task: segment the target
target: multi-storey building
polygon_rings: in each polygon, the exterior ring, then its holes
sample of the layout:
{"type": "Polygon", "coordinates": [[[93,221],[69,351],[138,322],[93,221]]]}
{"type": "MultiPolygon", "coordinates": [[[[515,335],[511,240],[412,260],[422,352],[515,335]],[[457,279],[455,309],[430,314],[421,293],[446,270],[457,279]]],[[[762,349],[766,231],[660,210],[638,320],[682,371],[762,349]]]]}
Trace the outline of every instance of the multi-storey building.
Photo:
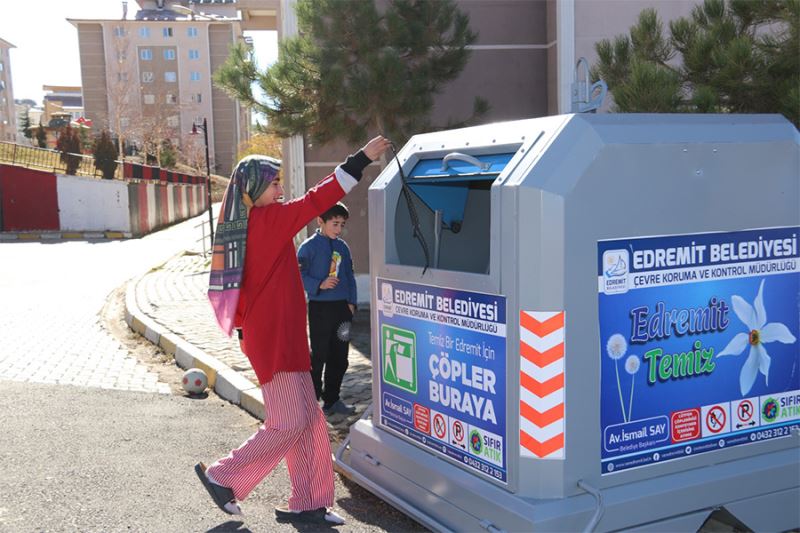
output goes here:
{"type": "Polygon", "coordinates": [[[169,139],[177,146],[196,146],[197,139],[187,137],[193,125],[207,119],[212,170],[220,174],[229,174],[240,142],[248,137],[248,112],[213,85],[212,74],[226,59],[231,45],[243,39],[243,26],[234,0],[137,0],[140,10],[129,20],[126,2],[122,2],[121,17],[117,20],[69,20],[78,30],[85,115],[98,128],[107,128],[127,142],[139,145],[158,139],[169,139]]]}
{"type": "Polygon", "coordinates": [[[69,113],[72,121],[83,118],[82,87],[45,85],[41,88],[46,92],[43,99],[44,111],[43,122],[48,123],[54,113],[69,113]]]}
{"type": "Polygon", "coordinates": [[[13,95],[9,50],[16,47],[10,43],[0,38],[0,141],[15,142],[17,138],[17,120],[13,95]]]}

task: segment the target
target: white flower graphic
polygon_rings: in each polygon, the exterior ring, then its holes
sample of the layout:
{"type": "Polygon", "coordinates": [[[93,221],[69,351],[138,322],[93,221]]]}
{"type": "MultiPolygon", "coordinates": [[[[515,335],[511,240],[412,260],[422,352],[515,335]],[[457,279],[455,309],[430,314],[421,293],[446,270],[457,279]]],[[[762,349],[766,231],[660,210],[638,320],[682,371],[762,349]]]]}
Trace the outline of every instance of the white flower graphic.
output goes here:
{"type": "Polygon", "coordinates": [[[631,386],[629,404],[627,418],[628,421],[632,421],[632,400],[634,392],[635,379],[635,375],[638,371],[640,367],[640,360],[638,356],[634,355],[629,355],[625,362],[625,369],[631,376],[631,386]]]}
{"type": "Polygon", "coordinates": [[[627,343],[623,335],[616,333],[611,335],[607,342],[607,353],[612,359],[617,360],[623,357],[627,350],[627,343]]]}
{"type": "Polygon", "coordinates": [[[624,423],[628,421],[625,410],[622,395],[618,367],[619,361],[625,354],[627,350],[627,342],[624,336],[618,333],[616,333],[611,335],[607,341],[606,348],[608,356],[615,361],[615,370],[621,409],[624,423]]]}
{"type": "Polygon", "coordinates": [[[749,343],[750,347],[749,354],[741,370],[740,377],[740,389],[743,397],[751,390],[759,372],[765,376],[765,383],[768,383],[769,372],[771,359],[763,344],[776,341],[786,344],[794,343],[796,339],[784,324],[777,322],[767,323],[767,316],[763,300],[763,289],[765,280],[762,279],[757,295],[752,306],[738,295],[732,295],[732,306],[736,315],[749,331],[737,334],[717,356],[738,355],[742,353],[749,343]]]}
{"type": "Polygon", "coordinates": [[[625,369],[628,373],[632,375],[637,373],[640,367],[640,361],[637,355],[630,355],[626,360],[625,365],[625,369]]]}

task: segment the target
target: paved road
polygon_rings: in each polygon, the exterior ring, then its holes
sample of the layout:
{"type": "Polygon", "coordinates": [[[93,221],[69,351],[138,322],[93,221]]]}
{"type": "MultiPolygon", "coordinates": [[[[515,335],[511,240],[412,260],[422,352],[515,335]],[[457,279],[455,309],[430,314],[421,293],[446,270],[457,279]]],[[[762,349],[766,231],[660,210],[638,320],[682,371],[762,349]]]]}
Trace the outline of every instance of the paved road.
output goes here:
{"type": "Polygon", "coordinates": [[[104,304],[108,294],[131,278],[168,259],[186,246],[190,246],[195,238],[194,222],[190,221],[146,238],[126,241],[68,242],[0,242],[0,292],[3,304],[0,310],[0,330],[3,340],[0,346],[0,378],[29,382],[70,384],[126,390],[168,392],[168,387],[158,384],[157,376],[128,354],[127,350],[101,327],[97,314],[104,304]]]}
{"type": "MultiPolygon", "coordinates": [[[[155,348],[129,332],[123,325],[121,285],[193,245],[196,222],[190,221],[142,239],[111,242],[0,242],[0,391],[0,461],[0,531],[18,532],[33,531],[294,531],[295,527],[275,524],[271,509],[284,503],[290,486],[283,465],[257,488],[245,504],[247,515],[244,521],[230,521],[211,505],[191,470],[197,460],[212,461],[253,433],[259,421],[214,395],[198,401],[183,396],[177,384],[180,371],[155,348]]],[[[358,487],[337,478],[337,506],[350,522],[339,531],[420,531],[416,524],[358,487]]]]}
{"type": "Polygon", "coordinates": [[[344,482],[337,476],[337,506],[350,522],[338,528],[298,527],[274,522],[272,509],[286,498],[287,475],[284,464],[244,502],[245,518],[229,517],[213,507],[190,467],[199,459],[208,460],[227,452],[231,444],[243,441],[257,428],[257,421],[233,405],[213,396],[201,401],[174,395],[2,381],[0,452],[2,471],[0,478],[0,532],[178,532],[213,531],[217,532],[330,531],[408,531],[406,519],[356,486],[344,482]]]}

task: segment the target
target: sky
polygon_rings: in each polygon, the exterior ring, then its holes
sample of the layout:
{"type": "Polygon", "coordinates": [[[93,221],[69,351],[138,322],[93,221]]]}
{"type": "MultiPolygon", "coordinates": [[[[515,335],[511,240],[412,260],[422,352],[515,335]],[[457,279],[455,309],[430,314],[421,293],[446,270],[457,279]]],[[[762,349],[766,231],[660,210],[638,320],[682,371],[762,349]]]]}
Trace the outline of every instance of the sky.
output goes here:
{"type": "MultiPolygon", "coordinates": [[[[31,99],[41,105],[44,93],[42,85],[81,86],[81,80],[77,29],[65,19],[119,19],[122,15],[122,0],[0,0],[0,38],[17,47],[10,50],[10,63],[14,100],[31,99]]],[[[257,63],[262,69],[276,60],[277,56],[276,32],[253,32],[245,34],[253,37],[257,63]]],[[[138,5],[135,0],[128,0],[128,19],[134,18],[138,5]]]]}

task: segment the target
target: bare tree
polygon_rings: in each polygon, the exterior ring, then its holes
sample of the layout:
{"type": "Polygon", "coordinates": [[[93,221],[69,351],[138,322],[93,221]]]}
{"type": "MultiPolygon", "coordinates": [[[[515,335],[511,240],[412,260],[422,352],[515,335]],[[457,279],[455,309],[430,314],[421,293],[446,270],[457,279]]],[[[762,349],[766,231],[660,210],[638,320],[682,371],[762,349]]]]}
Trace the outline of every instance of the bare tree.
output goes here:
{"type": "Polygon", "coordinates": [[[112,40],[114,59],[110,64],[109,72],[107,78],[109,110],[110,116],[106,118],[107,127],[118,137],[119,160],[124,160],[124,150],[125,142],[129,138],[128,131],[140,113],[138,98],[140,91],[140,80],[135,78],[136,70],[137,51],[130,40],[131,24],[125,21],[120,21],[115,28],[112,40]],[[127,118],[128,124],[123,124],[127,118]]]}

